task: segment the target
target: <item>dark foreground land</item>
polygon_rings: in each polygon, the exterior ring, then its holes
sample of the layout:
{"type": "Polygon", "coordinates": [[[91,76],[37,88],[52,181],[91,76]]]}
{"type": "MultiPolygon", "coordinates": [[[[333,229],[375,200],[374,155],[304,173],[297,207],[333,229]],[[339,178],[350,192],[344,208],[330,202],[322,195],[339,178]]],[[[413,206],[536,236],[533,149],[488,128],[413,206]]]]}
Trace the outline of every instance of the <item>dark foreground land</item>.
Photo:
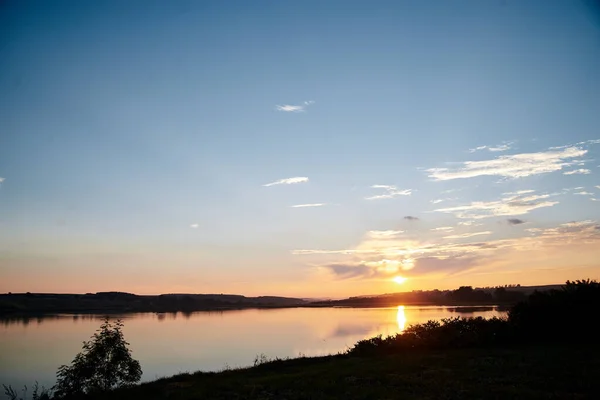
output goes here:
{"type": "Polygon", "coordinates": [[[593,399],[600,398],[600,346],[588,347],[570,345],[532,345],[524,347],[514,347],[483,349],[429,350],[387,356],[367,357],[335,356],[274,361],[251,368],[213,373],[184,374],[130,388],[109,393],[99,399],[341,399],[593,399]]]}

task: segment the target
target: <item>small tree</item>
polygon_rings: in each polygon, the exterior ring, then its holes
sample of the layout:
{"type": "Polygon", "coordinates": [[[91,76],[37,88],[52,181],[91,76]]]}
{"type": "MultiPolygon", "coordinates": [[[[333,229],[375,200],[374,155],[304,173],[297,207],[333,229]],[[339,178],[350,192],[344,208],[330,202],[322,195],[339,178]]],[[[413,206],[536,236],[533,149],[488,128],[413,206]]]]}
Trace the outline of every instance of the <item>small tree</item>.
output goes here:
{"type": "Polygon", "coordinates": [[[104,322],[92,337],[90,341],[84,342],[83,351],[76,355],[70,366],[62,365],[57,371],[57,383],[53,388],[58,398],[113,389],[134,384],[141,379],[142,371],[139,362],[131,357],[131,352],[128,347],[129,343],[125,341],[122,331],[123,323],[120,319],[112,324],[106,316],[104,322]]]}

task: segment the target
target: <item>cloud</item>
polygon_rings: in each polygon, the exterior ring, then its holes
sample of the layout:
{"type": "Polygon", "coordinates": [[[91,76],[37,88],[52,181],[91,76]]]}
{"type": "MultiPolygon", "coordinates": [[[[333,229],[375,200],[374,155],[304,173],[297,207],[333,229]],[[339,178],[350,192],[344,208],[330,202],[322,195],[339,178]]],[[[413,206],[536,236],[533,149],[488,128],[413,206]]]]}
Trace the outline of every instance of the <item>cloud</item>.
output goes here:
{"type": "Polygon", "coordinates": [[[430,230],[435,231],[450,232],[454,230],[454,227],[450,227],[446,226],[445,227],[441,227],[433,228],[430,230]]]}
{"type": "Polygon", "coordinates": [[[471,149],[469,149],[469,153],[473,153],[482,150],[486,150],[486,149],[491,152],[499,152],[506,151],[510,149],[511,149],[512,142],[494,146],[489,146],[485,145],[476,147],[471,149]]]}
{"type": "Polygon", "coordinates": [[[398,190],[396,186],[388,185],[372,185],[371,188],[378,189],[382,189],[386,192],[384,194],[367,197],[365,198],[366,200],[389,199],[394,198],[400,196],[407,196],[412,194],[412,189],[398,190]]]}
{"type": "Polygon", "coordinates": [[[311,203],[307,204],[304,204],[292,205],[291,208],[298,208],[315,207],[320,207],[325,206],[328,204],[326,203],[311,203]]]}
{"type": "Polygon", "coordinates": [[[410,216],[406,216],[402,218],[409,221],[418,221],[419,219],[418,217],[410,216]]]}
{"type": "Polygon", "coordinates": [[[574,193],[572,194],[576,195],[593,196],[594,194],[595,193],[591,193],[586,191],[581,191],[579,192],[574,193]]]}
{"type": "Polygon", "coordinates": [[[525,222],[524,220],[516,218],[509,218],[506,220],[509,225],[517,225],[524,224],[525,222]]]}
{"type": "Polygon", "coordinates": [[[527,189],[529,190],[520,190],[515,192],[511,192],[503,193],[503,195],[519,195],[531,193],[535,192],[535,190],[527,189]]]}
{"type": "Polygon", "coordinates": [[[433,204],[437,204],[440,203],[444,201],[444,199],[436,199],[429,201],[433,204]]]}
{"type": "Polygon", "coordinates": [[[276,105],[276,109],[277,111],[290,112],[302,112],[306,111],[306,108],[311,105],[315,103],[312,99],[308,101],[304,101],[301,105],[287,105],[289,104],[281,105],[276,105]]]}
{"type": "Polygon", "coordinates": [[[429,174],[428,176],[438,181],[469,178],[481,176],[500,176],[508,178],[518,178],[557,171],[561,170],[564,167],[572,165],[575,162],[567,162],[566,160],[578,157],[587,153],[587,150],[577,147],[571,147],[561,150],[500,156],[490,160],[461,162],[459,167],[451,169],[447,168],[433,168],[426,170],[429,174]]]}
{"type": "Polygon", "coordinates": [[[1,177],[0,178],[0,184],[4,182],[5,180],[5,178],[1,177]]]}
{"type": "Polygon", "coordinates": [[[500,145],[493,147],[488,147],[488,150],[492,152],[500,152],[509,150],[511,148],[509,144],[502,144],[504,145],[500,145]]]}
{"type": "Polygon", "coordinates": [[[477,268],[507,259],[509,253],[524,252],[529,255],[533,251],[540,251],[545,254],[559,247],[569,247],[584,245],[593,248],[600,243],[600,224],[591,220],[564,223],[553,228],[536,228],[528,229],[529,235],[511,239],[500,239],[484,242],[465,242],[459,243],[448,241],[457,238],[467,238],[492,233],[488,231],[449,236],[434,240],[422,241],[399,237],[381,241],[369,234],[365,235],[362,242],[352,249],[338,250],[294,250],[292,254],[305,257],[334,257],[338,259],[316,265],[332,273],[339,279],[358,278],[374,279],[383,277],[390,278],[401,272],[403,276],[422,276],[432,274],[446,276],[477,268]]]}
{"type": "Polygon", "coordinates": [[[394,238],[403,233],[405,232],[401,230],[387,230],[383,231],[373,230],[368,232],[368,234],[371,238],[378,239],[385,239],[394,238]]]}
{"type": "Polygon", "coordinates": [[[485,145],[481,146],[480,146],[470,149],[469,150],[470,153],[473,153],[477,151],[486,149],[488,147],[485,145]]]}
{"type": "Polygon", "coordinates": [[[551,147],[550,149],[554,150],[555,149],[562,149],[575,146],[584,146],[596,144],[600,144],[600,139],[593,139],[591,140],[583,141],[573,144],[571,144],[560,146],[551,147]]]}
{"type": "Polygon", "coordinates": [[[579,169],[575,170],[569,171],[562,173],[565,175],[585,174],[589,174],[592,172],[588,169],[579,169]]]}
{"type": "Polygon", "coordinates": [[[197,223],[193,223],[195,224],[191,224],[190,227],[191,228],[195,229],[199,227],[199,224],[197,223]]]}
{"type": "Polygon", "coordinates": [[[466,219],[479,219],[497,216],[512,216],[525,214],[537,208],[550,207],[559,203],[556,201],[551,201],[545,200],[551,196],[546,194],[543,195],[512,195],[497,201],[481,202],[472,202],[468,205],[453,207],[436,209],[435,212],[440,212],[454,214],[457,218],[466,219]]]}
{"type": "Polygon", "coordinates": [[[458,225],[465,226],[480,226],[483,224],[477,222],[473,220],[468,220],[470,221],[462,221],[458,222],[458,225]]]}
{"type": "MultiPolygon", "coordinates": [[[[600,189],[600,185],[596,185],[595,188],[600,189]]],[[[1,182],[1,181],[0,180],[0,182],[1,182]]]]}
{"type": "Polygon", "coordinates": [[[338,264],[329,264],[324,267],[328,269],[335,274],[338,278],[343,279],[348,279],[360,277],[364,278],[373,276],[375,271],[370,267],[366,265],[338,264]]]}
{"type": "Polygon", "coordinates": [[[276,181],[266,184],[262,185],[265,187],[268,187],[276,185],[287,184],[291,184],[304,183],[309,181],[309,177],[293,177],[291,178],[287,178],[276,181]]]}
{"type": "Polygon", "coordinates": [[[480,232],[468,233],[452,235],[442,237],[445,239],[457,239],[468,238],[481,235],[487,235],[493,233],[490,231],[484,231],[480,232]]]}
{"type": "Polygon", "coordinates": [[[276,108],[278,111],[291,112],[303,112],[305,109],[305,107],[301,105],[277,105],[276,108]]]}

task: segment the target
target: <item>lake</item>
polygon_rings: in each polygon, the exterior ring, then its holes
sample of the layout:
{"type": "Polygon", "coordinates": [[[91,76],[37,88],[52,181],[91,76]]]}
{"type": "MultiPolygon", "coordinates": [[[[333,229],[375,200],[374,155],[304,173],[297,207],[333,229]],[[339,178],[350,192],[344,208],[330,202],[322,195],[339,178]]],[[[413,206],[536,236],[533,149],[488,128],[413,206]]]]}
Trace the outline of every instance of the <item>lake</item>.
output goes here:
{"type": "MultiPolygon", "coordinates": [[[[212,371],[252,365],[256,357],[263,354],[268,358],[325,355],[344,351],[359,340],[381,334],[385,336],[400,332],[410,325],[436,319],[460,316],[467,317],[489,317],[505,315],[495,307],[476,307],[400,306],[392,308],[293,308],[260,310],[254,309],[217,312],[171,313],[143,313],[118,315],[125,323],[123,331],[135,358],[140,361],[143,372],[142,380],[146,381],[183,372],[212,371]]],[[[81,349],[83,341],[88,340],[101,324],[102,315],[53,315],[36,318],[0,319],[0,384],[10,384],[19,390],[24,384],[30,386],[36,381],[48,388],[55,383],[56,369],[63,364],[69,364],[81,349]]]]}

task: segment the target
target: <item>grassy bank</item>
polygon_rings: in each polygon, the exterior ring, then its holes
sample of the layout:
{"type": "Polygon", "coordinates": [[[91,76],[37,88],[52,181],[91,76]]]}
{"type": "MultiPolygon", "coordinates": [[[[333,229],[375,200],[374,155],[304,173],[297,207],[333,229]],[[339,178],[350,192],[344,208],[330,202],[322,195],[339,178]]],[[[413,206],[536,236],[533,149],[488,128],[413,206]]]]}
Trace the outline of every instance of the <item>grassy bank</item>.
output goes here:
{"type": "Polygon", "coordinates": [[[596,398],[600,391],[600,348],[565,345],[530,346],[517,347],[451,350],[430,350],[374,357],[336,356],[275,361],[251,368],[213,373],[185,374],[110,393],[100,398],[113,399],[286,399],[481,399],[578,399],[596,398]]]}

